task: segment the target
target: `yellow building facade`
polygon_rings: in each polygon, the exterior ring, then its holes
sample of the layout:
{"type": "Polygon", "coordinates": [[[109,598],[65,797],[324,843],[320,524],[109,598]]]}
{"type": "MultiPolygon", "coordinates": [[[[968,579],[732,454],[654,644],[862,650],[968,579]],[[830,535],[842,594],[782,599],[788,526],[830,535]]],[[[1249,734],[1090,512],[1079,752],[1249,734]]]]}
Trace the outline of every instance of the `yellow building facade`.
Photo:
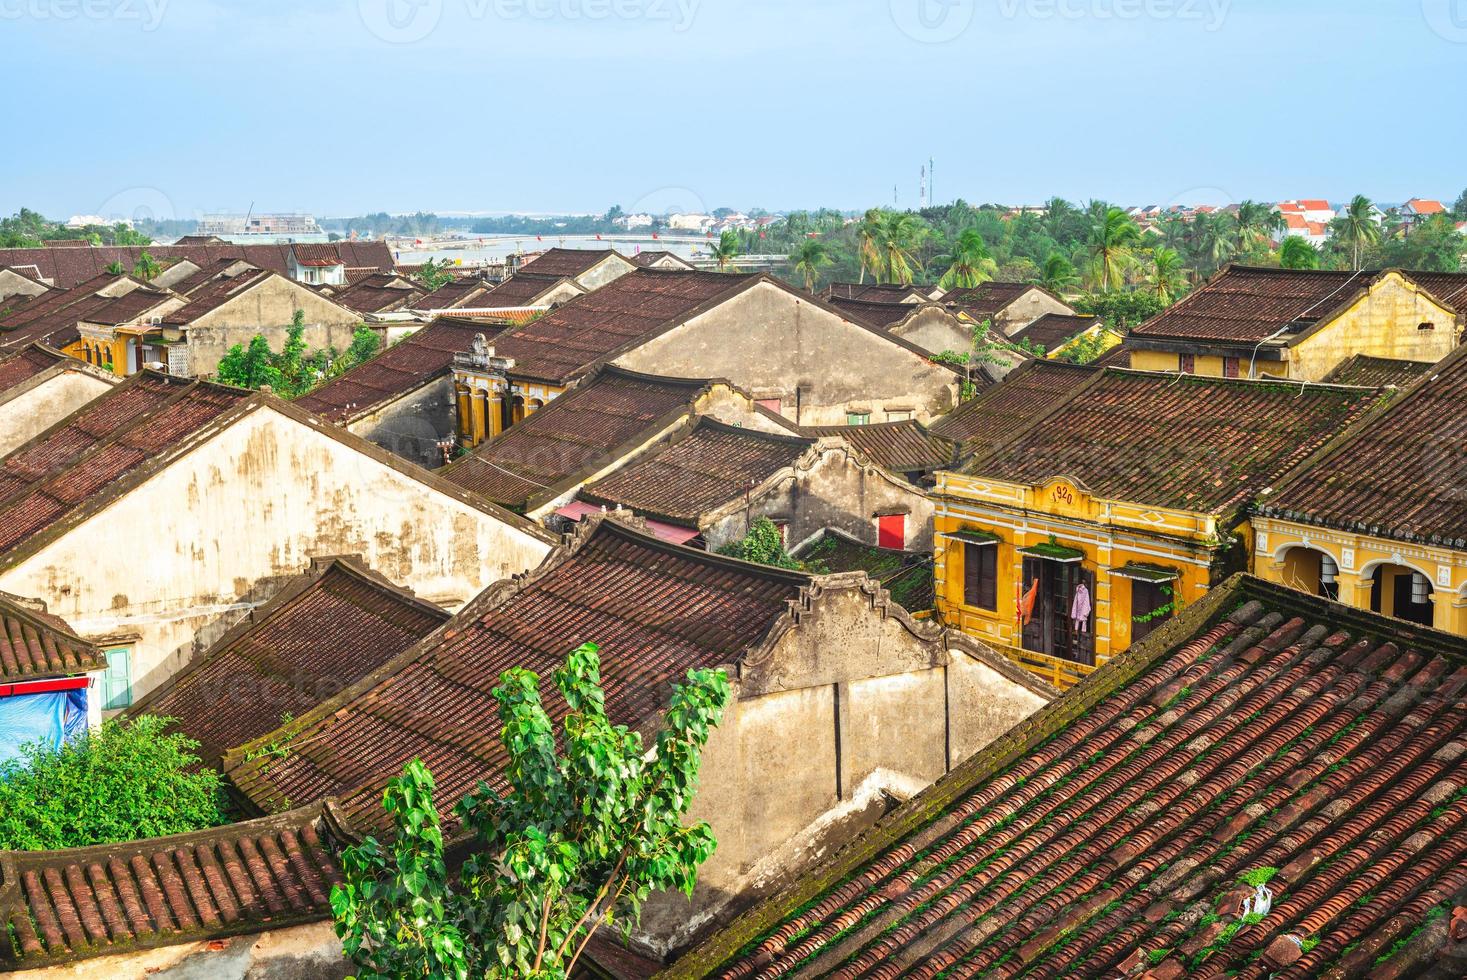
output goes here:
{"type": "Polygon", "coordinates": [[[1313,594],[1330,596],[1345,604],[1467,636],[1467,552],[1423,543],[1396,541],[1363,534],[1261,516],[1254,518],[1253,573],[1259,576],[1313,594]]]}
{"type": "Polygon", "coordinates": [[[462,448],[471,449],[497,436],[566,391],[566,386],[513,378],[510,372],[514,364],[512,359],[499,357],[481,333],[476,336],[471,351],[455,356],[452,370],[456,411],[458,441],[462,448]]]}
{"type": "MultiPolygon", "coordinates": [[[[1075,481],[1062,478],[1031,486],[941,471],[935,493],[935,571],[938,615],[943,621],[1000,648],[1029,669],[1060,686],[1068,686],[1118,654],[1204,594],[1214,581],[1214,562],[1232,535],[1220,535],[1215,515],[1136,504],[1094,496],[1075,481]],[[1083,621],[1076,617],[1076,596],[1083,584],[1090,607],[1083,621]],[[1021,600],[1035,589],[1028,615],[1021,613],[1021,600]]],[[[1246,541],[1247,523],[1236,531],[1246,541]]]]}
{"type": "Polygon", "coordinates": [[[1338,308],[1320,310],[1318,320],[1298,321],[1297,329],[1257,342],[1240,342],[1234,346],[1203,342],[1189,343],[1147,337],[1144,329],[1128,340],[1131,367],[1138,370],[1178,372],[1215,377],[1272,377],[1319,381],[1342,362],[1357,354],[1401,360],[1436,362],[1454,350],[1460,330],[1456,312],[1436,299],[1402,272],[1389,270],[1358,292],[1342,298],[1338,308]]]}

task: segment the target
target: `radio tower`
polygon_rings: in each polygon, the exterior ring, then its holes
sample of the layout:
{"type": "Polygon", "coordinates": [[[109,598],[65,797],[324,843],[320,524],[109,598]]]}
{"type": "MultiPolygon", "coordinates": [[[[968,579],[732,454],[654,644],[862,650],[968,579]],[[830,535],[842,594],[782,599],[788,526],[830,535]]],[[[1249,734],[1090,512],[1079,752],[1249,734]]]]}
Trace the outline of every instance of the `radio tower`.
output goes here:
{"type": "Polygon", "coordinates": [[[925,209],[929,204],[928,193],[927,170],[925,165],[920,168],[919,189],[919,209],[925,209]]]}
{"type": "Polygon", "coordinates": [[[928,185],[929,204],[935,204],[935,161],[930,157],[927,169],[928,185]]]}

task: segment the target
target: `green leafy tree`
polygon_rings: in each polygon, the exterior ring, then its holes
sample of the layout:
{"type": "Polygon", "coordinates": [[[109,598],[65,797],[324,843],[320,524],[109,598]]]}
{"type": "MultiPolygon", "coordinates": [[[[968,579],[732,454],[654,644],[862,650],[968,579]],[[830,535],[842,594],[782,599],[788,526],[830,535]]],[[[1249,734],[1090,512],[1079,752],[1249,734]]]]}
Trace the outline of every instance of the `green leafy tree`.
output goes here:
{"type": "Polygon", "coordinates": [[[1169,304],[1187,288],[1187,281],[1181,255],[1175,250],[1162,245],[1152,250],[1145,280],[1147,291],[1156,297],[1164,306],[1169,304]]]}
{"type": "Polygon", "coordinates": [[[1236,237],[1233,251],[1238,254],[1255,254],[1266,247],[1271,235],[1282,225],[1282,217],[1279,211],[1270,205],[1248,200],[1239,203],[1233,226],[1236,237]]]}
{"type": "Polygon", "coordinates": [[[455,279],[451,269],[451,265],[447,259],[437,262],[430,258],[420,266],[413,275],[414,279],[431,292],[436,290],[455,279]]]}
{"type": "Polygon", "coordinates": [[[1120,287],[1141,236],[1133,219],[1121,208],[1109,205],[1093,218],[1088,245],[1092,270],[1092,279],[1103,292],[1120,287]]]}
{"type": "Polygon", "coordinates": [[[356,328],[353,333],[353,339],[343,356],[332,363],[332,373],[339,374],[372,358],[381,348],[381,339],[377,333],[364,325],[356,328]]]}
{"type": "Polygon", "coordinates": [[[974,227],[961,232],[951,251],[934,259],[935,263],[948,266],[939,280],[939,285],[946,290],[955,287],[973,287],[992,279],[998,270],[981,233],[974,227]]]}
{"type": "Polygon", "coordinates": [[[716,242],[709,247],[710,256],[716,261],[718,270],[722,272],[730,269],[740,253],[740,242],[737,234],[731,230],[724,230],[716,242]]]}
{"type": "Polygon", "coordinates": [[[793,570],[801,569],[801,563],[789,555],[777,526],[767,516],[755,520],[745,536],[718,549],[718,553],[756,563],[793,570]]]}
{"type": "Polygon", "coordinates": [[[257,334],[250,341],[248,346],[238,343],[232,346],[220,360],[215,377],[220,382],[244,388],[258,389],[268,384],[273,388],[279,387],[281,380],[280,373],[273,363],[274,357],[264,336],[257,334]]]}
{"type": "Polygon", "coordinates": [[[1073,264],[1060,252],[1052,252],[1045,258],[1036,282],[1060,296],[1076,288],[1079,284],[1080,280],[1073,264]]]}
{"type": "Polygon", "coordinates": [[[794,272],[803,277],[806,290],[812,292],[822,270],[832,264],[828,246],[819,239],[807,238],[794,246],[789,255],[794,272]]]}
{"type": "Polygon", "coordinates": [[[1091,293],[1076,299],[1073,304],[1077,312],[1098,316],[1114,330],[1125,331],[1155,316],[1167,307],[1155,294],[1149,291],[1137,290],[1133,291],[1117,291],[1109,293],[1091,293]]]}
{"type": "Polygon", "coordinates": [[[1317,269],[1319,265],[1319,251],[1302,237],[1291,235],[1283,240],[1279,253],[1280,266],[1285,269],[1306,270],[1317,269]]]}
{"type": "Polygon", "coordinates": [[[729,680],[720,670],[693,670],[673,692],[650,761],[639,733],[607,720],[596,645],[586,644],[573,651],[553,680],[568,710],[558,734],[542,703],[539,677],[520,667],[504,672],[496,689],[503,746],[508,754],[503,795],[483,782],[455,810],[475,844],[459,875],[449,876],[430,771],[416,759],[386,789],[383,804],[393,819],[394,834],[386,845],[371,837],[343,853],[344,882],[332,889],[331,902],[343,948],[364,980],[424,977],[560,980],[570,975],[590,936],[602,925],[630,930],[653,891],[677,889],[691,895],[699,868],[717,846],[707,824],[682,825],[695,791],[702,750],[729,699],[729,680]]]}
{"type": "Polygon", "coordinates": [[[1460,270],[1466,241],[1456,227],[1455,221],[1450,215],[1438,214],[1412,225],[1408,233],[1388,243],[1383,251],[1384,264],[1414,270],[1440,272],[1456,272],[1460,270]]]}
{"type": "Polygon", "coordinates": [[[192,752],[199,744],[180,733],[166,731],[171,720],[145,716],[127,724],[113,720],[56,750],[35,744],[22,747],[20,755],[0,765],[0,849],[47,850],[127,841],[186,832],[225,823],[218,773],[206,768],[196,768],[199,760],[192,752]]]}
{"type": "Polygon", "coordinates": [[[151,281],[162,272],[162,267],[146,250],[139,254],[132,271],[133,276],[146,281],[151,281]]]}
{"type": "Polygon", "coordinates": [[[122,275],[126,273],[124,267],[120,261],[112,261],[106,268],[106,272],[111,275],[122,275]]]}
{"type": "Polygon", "coordinates": [[[1381,238],[1381,231],[1372,202],[1365,195],[1356,195],[1334,222],[1334,238],[1352,251],[1352,269],[1360,270],[1363,250],[1379,245],[1381,238]]]}

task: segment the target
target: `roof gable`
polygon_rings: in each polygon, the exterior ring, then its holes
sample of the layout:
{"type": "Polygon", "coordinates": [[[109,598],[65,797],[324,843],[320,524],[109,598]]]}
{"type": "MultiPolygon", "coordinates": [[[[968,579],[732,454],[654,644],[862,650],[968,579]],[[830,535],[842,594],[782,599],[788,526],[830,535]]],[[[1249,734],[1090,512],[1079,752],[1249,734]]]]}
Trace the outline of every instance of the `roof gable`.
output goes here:
{"type": "Polygon", "coordinates": [[[502,670],[521,665],[538,673],[547,710],[556,719],[566,710],[551,678],[571,649],[588,640],[600,643],[607,713],[614,724],[640,725],[662,708],[667,683],[681,679],[689,669],[733,664],[785,620],[809,577],[665,544],[613,521],[590,518],[570,545],[555,552],[530,575],[494,585],[458,613],[443,630],[285,728],[303,748],[265,766],[243,749],[230,752],[225,771],[241,791],[262,809],[280,809],[283,800],[315,800],[336,795],[349,818],[368,826],[381,824],[380,787],[413,757],[432,767],[442,808],[446,811],[482,778],[499,785],[504,756],[492,691],[502,670]]]}
{"type": "Polygon", "coordinates": [[[0,592],[0,685],[74,675],[106,668],[106,660],[101,650],[78,636],[64,620],[41,611],[23,599],[0,592]]]}
{"type": "Polygon", "coordinates": [[[520,268],[519,272],[555,278],[577,278],[608,259],[615,257],[630,266],[634,264],[611,248],[601,249],[576,249],[553,247],[520,268]]]}
{"type": "Polygon", "coordinates": [[[974,756],[841,851],[680,960],[667,976],[727,978],[759,974],[904,975],[915,966],[934,972],[958,965],[972,975],[1026,971],[1048,976],[1223,975],[1228,972],[1363,976],[1384,956],[1389,976],[1416,975],[1452,942],[1442,929],[1424,942],[1393,944],[1461,900],[1464,800],[1457,771],[1467,735],[1467,641],[1337,605],[1239,575],[1061,698],[974,756]],[[1243,879],[1268,868],[1273,907],[1256,922],[1241,919],[1241,903],[1255,894],[1243,879]]]}

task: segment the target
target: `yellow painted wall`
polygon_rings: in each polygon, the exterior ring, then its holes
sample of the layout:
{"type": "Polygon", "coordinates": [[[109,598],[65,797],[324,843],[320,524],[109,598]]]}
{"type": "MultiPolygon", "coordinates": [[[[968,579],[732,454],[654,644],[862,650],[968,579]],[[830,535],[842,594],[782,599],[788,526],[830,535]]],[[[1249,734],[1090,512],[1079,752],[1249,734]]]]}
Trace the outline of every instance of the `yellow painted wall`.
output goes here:
{"type": "Polygon", "coordinates": [[[940,473],[937,491],[935,570],[938,614],[942,621],[986,641],[1013,648],[1023,644],[1015,609],[1022,584],[1022,549],[1051,541],[1084,552],[1082,567],[1095,575],[1095,646],[1097,667],[1132,644],[1132,580],[1109,572],[1131,562],[1174,568],[1180,576],[1173,586],[1184,606],[1196,601],[1210,586],[1211,538],[1215,525],[1211,515],[1148,508],[1095,498],[1063,480],[1032,488],[949,473],[940,473]],[[950,536],[964,530],[998,535],[996,609],[986,610],[966,604],[964,592],[965,543],[950,536]]]}
{"type": "MultiPolygon", "coordinates": [[[[1176,372],[1180,370],[1180,354],[1168,352],[1135,349],[1131,351],[1130,366],[1137,370],[1176,372]]],[[[1199,376],[1220,377],[1224,376],[1224,357],[1197,354],[1194,358],[1194,373],[1199,376]]],[[[1289,377],[1291,368],[1288,362],[1272,361],[1258,359],[1253,361],[1253,369],[1257,376],[1277,377],[1284,378],[1289,377]]],[[[1239,376],[1245,378],[1249,377],[1249,359],[1239,357],[1239,376]]]]}
{"type": "Polygon", "coordinates": [[[1354,305],[1313,334],[1300,341],[1291,350],[1292,376],[1308,380],[1319,380],[1342,361],[1355,354],[1421,361],[1437,361],[1449,354],[1455,346],[1456,336],[1455,314],[1431,299],[1396,272],[1388,274],[1354,305]],[[1421,323],[1433,323],[1431,331],[1418,329],[1421,323]]]}
{"type": "MultiPolygon", "coordinates": [[[[1366,610],[1371,610],[1371,579],[1374,569],[1383,563],[1419,571],[1433,582],[1434,627],[1467,637],[1467,552],[1428,545],[1406,543],[1268,518],[1255,518],[1252,571],[1260,577],[1294,587],[1312,581],[1300,573],[1306,558],[1296,552],[1304,548],[1330,555],[1338,564],[1339,601],[1366,610]]],[[[1382,614],[1393,614],[1392,580],[1397,572],[1388,570],[1382,590],[1382,614]]]]}

